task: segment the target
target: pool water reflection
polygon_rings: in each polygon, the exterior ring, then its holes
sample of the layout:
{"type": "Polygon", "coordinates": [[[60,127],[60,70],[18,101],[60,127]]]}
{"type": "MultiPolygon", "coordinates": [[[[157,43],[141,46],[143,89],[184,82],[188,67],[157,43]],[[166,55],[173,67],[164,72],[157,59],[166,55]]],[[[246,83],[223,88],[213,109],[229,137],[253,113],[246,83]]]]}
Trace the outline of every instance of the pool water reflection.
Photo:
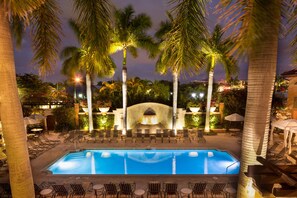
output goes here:
{"type": "Polygon", "coordinates": [[[85,150],[77,152],[72,152],[67,154],[58,160],[48,168],[53,174],[108,174],[112,175],[116,174],[120,175],[129,174],[141,174],[139,175],[148,174],[164,174],[168,175],[181,174],[238,174],[240,163],[232,156],[228,152],[215,150],[85,150]]]}

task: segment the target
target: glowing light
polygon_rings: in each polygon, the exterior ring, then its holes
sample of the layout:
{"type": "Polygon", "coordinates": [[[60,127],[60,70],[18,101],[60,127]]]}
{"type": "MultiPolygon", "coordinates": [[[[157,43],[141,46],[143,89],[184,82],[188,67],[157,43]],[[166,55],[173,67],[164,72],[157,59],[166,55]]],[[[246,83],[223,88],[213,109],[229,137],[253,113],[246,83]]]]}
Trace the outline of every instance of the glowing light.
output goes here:
{"type": "Polygon", "coordinates": [[[101,157],[104,158],[108,158],[112,155],[108,152],[102,152],[101,157]]]}
{"type": "Polygon", "coordinates": [[[196,98],[197,94],[196,93],[192,93],[191,96],[194,98],[196,98]]]}
{"type": "Polygon", "coordinates": [[[142,119],[141,125],[142,124],[146,124],[144,125],[149,124],[151,125],[158,124],[158,120],[156,116],[157,115],[144,115],[142,119]]]}
{"type": "Polygon", "coordinates": [[[87,158],[91,157],[91,152],[87,152],[86,155],[87,158]]]}
{"type": "Polygon", "coordinates": [[[110,107],[99,107],[100,112],[105,113],[107,113],[109,111],[110,107]]]}
{"type": "Polygon", "coordinates": [[[210,107],[210,112],[214,112],[216,109],[216,107],[210,107]]]}
{"type": "Polygon", "coordinates": [[[83,98],[83,94],[81,93],[79,93],[78,96],[79,98],[83,98]]]}
{"type": "Polygon", "coordinates": [[[194,113],[197,113],[200,109],[200,107],[189,107],[190,111],[194,113]]]}
{"type": "Polygon", "coordinates": [[[75,168],[79,166],[79,164],[75,162],[71,161],[67,161],[65,162],[60,162],[59,165],[59,169],[64,170],[74,169],[75,168]]]}
{"type": "Polygon", "coordinates": [[[78,76],[77,75],[74,79],[75,83],[79,83],[81,80],[82,79],[78,76]]]}
{"type": "Polygon", "coordinates": [[[214,156],[213,152],[208,152],[208,157],[213,157],[214,156]]]}
{"type": "Polygon", "coordinates": [[[189,152],[189,157],[198,157],[198,152],[189,152]]]}
{"type": "Polygon", "coordinates": [[[199,97],[202,99],[204,97],[204,93],[199,93],[199,97]]]}
{"type": "Polygon", "coordinates": [[[246,187],[247,193],[249,198],[250,197],[254,197],[255,193],[255,189],[253,187],[253,183],[252,179],[249,179],[249,180],[246,187]]]}

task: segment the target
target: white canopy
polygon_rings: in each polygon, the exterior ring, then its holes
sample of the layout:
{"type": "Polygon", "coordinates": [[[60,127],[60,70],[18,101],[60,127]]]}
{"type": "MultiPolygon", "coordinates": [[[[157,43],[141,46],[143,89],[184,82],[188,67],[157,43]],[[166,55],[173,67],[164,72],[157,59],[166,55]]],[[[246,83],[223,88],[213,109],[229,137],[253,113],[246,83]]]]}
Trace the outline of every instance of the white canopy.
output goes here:
{"type": "Polygon", "coordinates": [[[225,117],[225,120],[230,121],[244,121],[244,117],[236,113],[229,115],[225,117]]]}

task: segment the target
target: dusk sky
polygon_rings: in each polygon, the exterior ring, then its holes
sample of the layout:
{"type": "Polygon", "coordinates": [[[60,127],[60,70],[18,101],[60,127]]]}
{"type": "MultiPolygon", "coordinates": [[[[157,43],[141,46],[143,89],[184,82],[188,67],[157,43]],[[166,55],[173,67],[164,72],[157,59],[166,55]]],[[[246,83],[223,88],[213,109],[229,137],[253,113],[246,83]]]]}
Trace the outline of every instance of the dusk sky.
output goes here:
{"type": "MultiPolygon", "coordinates": [[[[165,11],[169,9],[168,0],[112,0],[113,4],[118,8],[123,8],[130,4],[134,7],[136,14],[144,12],[152,18],[153,25],[149,33],[153,34],[158,28],[161,21],[166,19],[165,11]]],[[[128,70],[128,79],[137,76],[144,79],[154,80],[158,80],[162,79],[167,80],[172,80],[171,73],[164,76],[155,72],[155,65],[156,59],[148,59],[146,52],[139,50],[139,56],[135,59],[128,54],[127,64],[128,70]]],[[[31,62],[32,57],[31,42],[29,36],[26,36],[23,41],[22,48],[15,51],[16,70],[17,74],[32,73],[38,74],[36,67],[35,69],[31,62]]],[[[76,39],[68,25],[68,20],[74,16],[72,0],[59,0],[63,13],[61,16],[62,21],[63,33],[61,49],[62,49],[66,46],[77,45],[76,39]]],[[[290,63],[288,41],[286,40],[280,40],[279,49],[279,56],[277,72],[279,74],[285,71],[291,70],[292,68],[290,63]]],[[[47,76],[44,80],[54,82],[63,81],[67,78],[60,73],[61,67],[61,61],[58,60],[55,71],[52,75],[47,76]]],[[[185,82],[207,80],[207,75],[204,71],[199,74],[190,76],[186,75],[182,75],[180,79],[181,82],[185,82]]],[[[122,53],[120,52],[113,55],[112,56],[117,66],[116,74],[111,79],[117,80],[121,80],[121,69],[122,53]]],[[[207,18],[209,27],[212,28],[217,23],[217,19],[215,15],[211,14],[217,1],[213,1],[209,8],[210,17],[207,18]]],[[[239,75],[239,79],[247,80],[247,61],[240,61],[239,64],[240,68],[239,75]]],[[[221,66],[217,65],[215,72],[215,81],[225,79],[225,74],[221,66]]]]}

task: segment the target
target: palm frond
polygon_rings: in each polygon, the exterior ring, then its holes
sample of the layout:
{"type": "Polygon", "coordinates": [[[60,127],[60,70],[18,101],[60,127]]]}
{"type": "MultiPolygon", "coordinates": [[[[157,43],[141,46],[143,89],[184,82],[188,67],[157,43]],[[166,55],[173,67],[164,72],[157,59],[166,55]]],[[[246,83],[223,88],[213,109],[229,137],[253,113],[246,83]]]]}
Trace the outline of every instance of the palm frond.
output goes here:
{"type": "Polygon", "coordinates": [[[32,17],[32,23],[33,45],[33,49],[34,53],[33,60],[38,66],[40,75],[44,75],[51,72],[56,63],[59,45],[61,40],[60,39],[59,34],[61,34],[61,25],[59,17],[60,10],[57,5],[55,0],[47,0],[43,5],[33,12],[32,17]]]}
{"type": "Polygon", "coordinates": [[[155,37],[159,39],[160,41],[165,40],[164,36],[172,29],[172,22],[168,21],[162,21],[159,26],[160,28],[156,31],[155,36],[155,37]]]}
{"type": "Polygon", "coordinates": [[[80,48],[79,48],[75,46],[69,46],[67,47],[66,47],[61,51],[60,56],[61,59],[67,58],[72,56],[80,51],[80,48]]]}
{"type": "Polygon", "coordinates": [[[134,58],[138,56],[137,48],[133,46],[129,46],[128,49],[128,50],[130,53],[134,58]]]}
{"type": "Polygon", "coordinates": [[[75,0],[74,3],[75,9],[78,13],[78,23],[81,24],[81,32],[87,32],[85,40],[86,47],[90,47],[93,50],[99,51],[102,54],[108,54],[110,37],[109,33],[111,24],[110,3],[106,0],[87,0],[89,1],[81,0],[75,0]]]}
{"type": "Polygon", "coordinates": [[[225,29],[231,29],[232,27],[231,32],[235,33],[232,36],[237,42],[235,49],[242,53],[247,51],[248,53],[252,48],[256,50],[257,43],[261,41],[266,38],[267,30],[266,28],[268,24],[274,27],[274,32],[268,33],[273,35],[278,36],[278,32],[280,24],[281,17],[281,1],[265,1],[257,0],[253,1],[243,0],[236,0],[235,3],[230,4],[228,0],[225,5],[228,5],[227,10],[223,13],[223,18],[228,19],[229,22],[225,29]]]}
{"type": "Polygon", "coordinates": [[[170,53],[170,57],[166,59],[168,62],[163,64],[165,64],[173,70],[171,71],[179,73],[183,70],[193,71],[193,68],[197,68],[194,66],[200,65],[199,60],[197,56],[198,52],[198,47],[200,42],[200,38],[204,33],[206,28],[205,23],[205,5],[206,1],[186,0],[182,1],[176,0],[171,0],[170,2],[174,5],[171,11],[172,15],[175,16],[173,23],[172,29],[166,35],[167,39],[163,41],[164,43],[164,53],[166,56],[170,53]]]}
{"type": "Polygon", "coordinates": [[[10,15],[14,16],[18,16],[26,20],[28,19],[28,14],[32,12],[37,9],[47,1],[45,0],[32,0],[18,1],[6,0],[2,0],[0,3],[1,5],[2,3],[9,13],[10,15]]]}
{"type": "Polygon", "coordinates": [[[84,37],[82,33],[81,32],[80,24],[76,23],[78,22],[72,19],[70,19],[69,22],[68,21],[70,27],[76,36],[76,37],[81,44],[82,40],[84,40],[84,37]]]}
{"type": "Polygon", "coordinates": [[[292,34],[293,36],[293,38],[290,44],[292,46],[292,50],[291,52],[293,60],[293,61],[296,65],[297,61],[297,19],[296,21],[297,15],[297,1],[295,0],[289,0],[287,1],[283,1],[287,3],[285,6],[288,12],[288,26],[289,26],[288,30],[288,34],[292,34]]]}
{"type": "Polygon", "coordinates": [[[15,38],[16,43],[16,47],[19,48],[21,47],[22,40],[25,28],[24,26],[24,22],[23,19],[16,15],[12,17],[11,24],[11,29],[13,36],[14,40],[15,38]]]}

